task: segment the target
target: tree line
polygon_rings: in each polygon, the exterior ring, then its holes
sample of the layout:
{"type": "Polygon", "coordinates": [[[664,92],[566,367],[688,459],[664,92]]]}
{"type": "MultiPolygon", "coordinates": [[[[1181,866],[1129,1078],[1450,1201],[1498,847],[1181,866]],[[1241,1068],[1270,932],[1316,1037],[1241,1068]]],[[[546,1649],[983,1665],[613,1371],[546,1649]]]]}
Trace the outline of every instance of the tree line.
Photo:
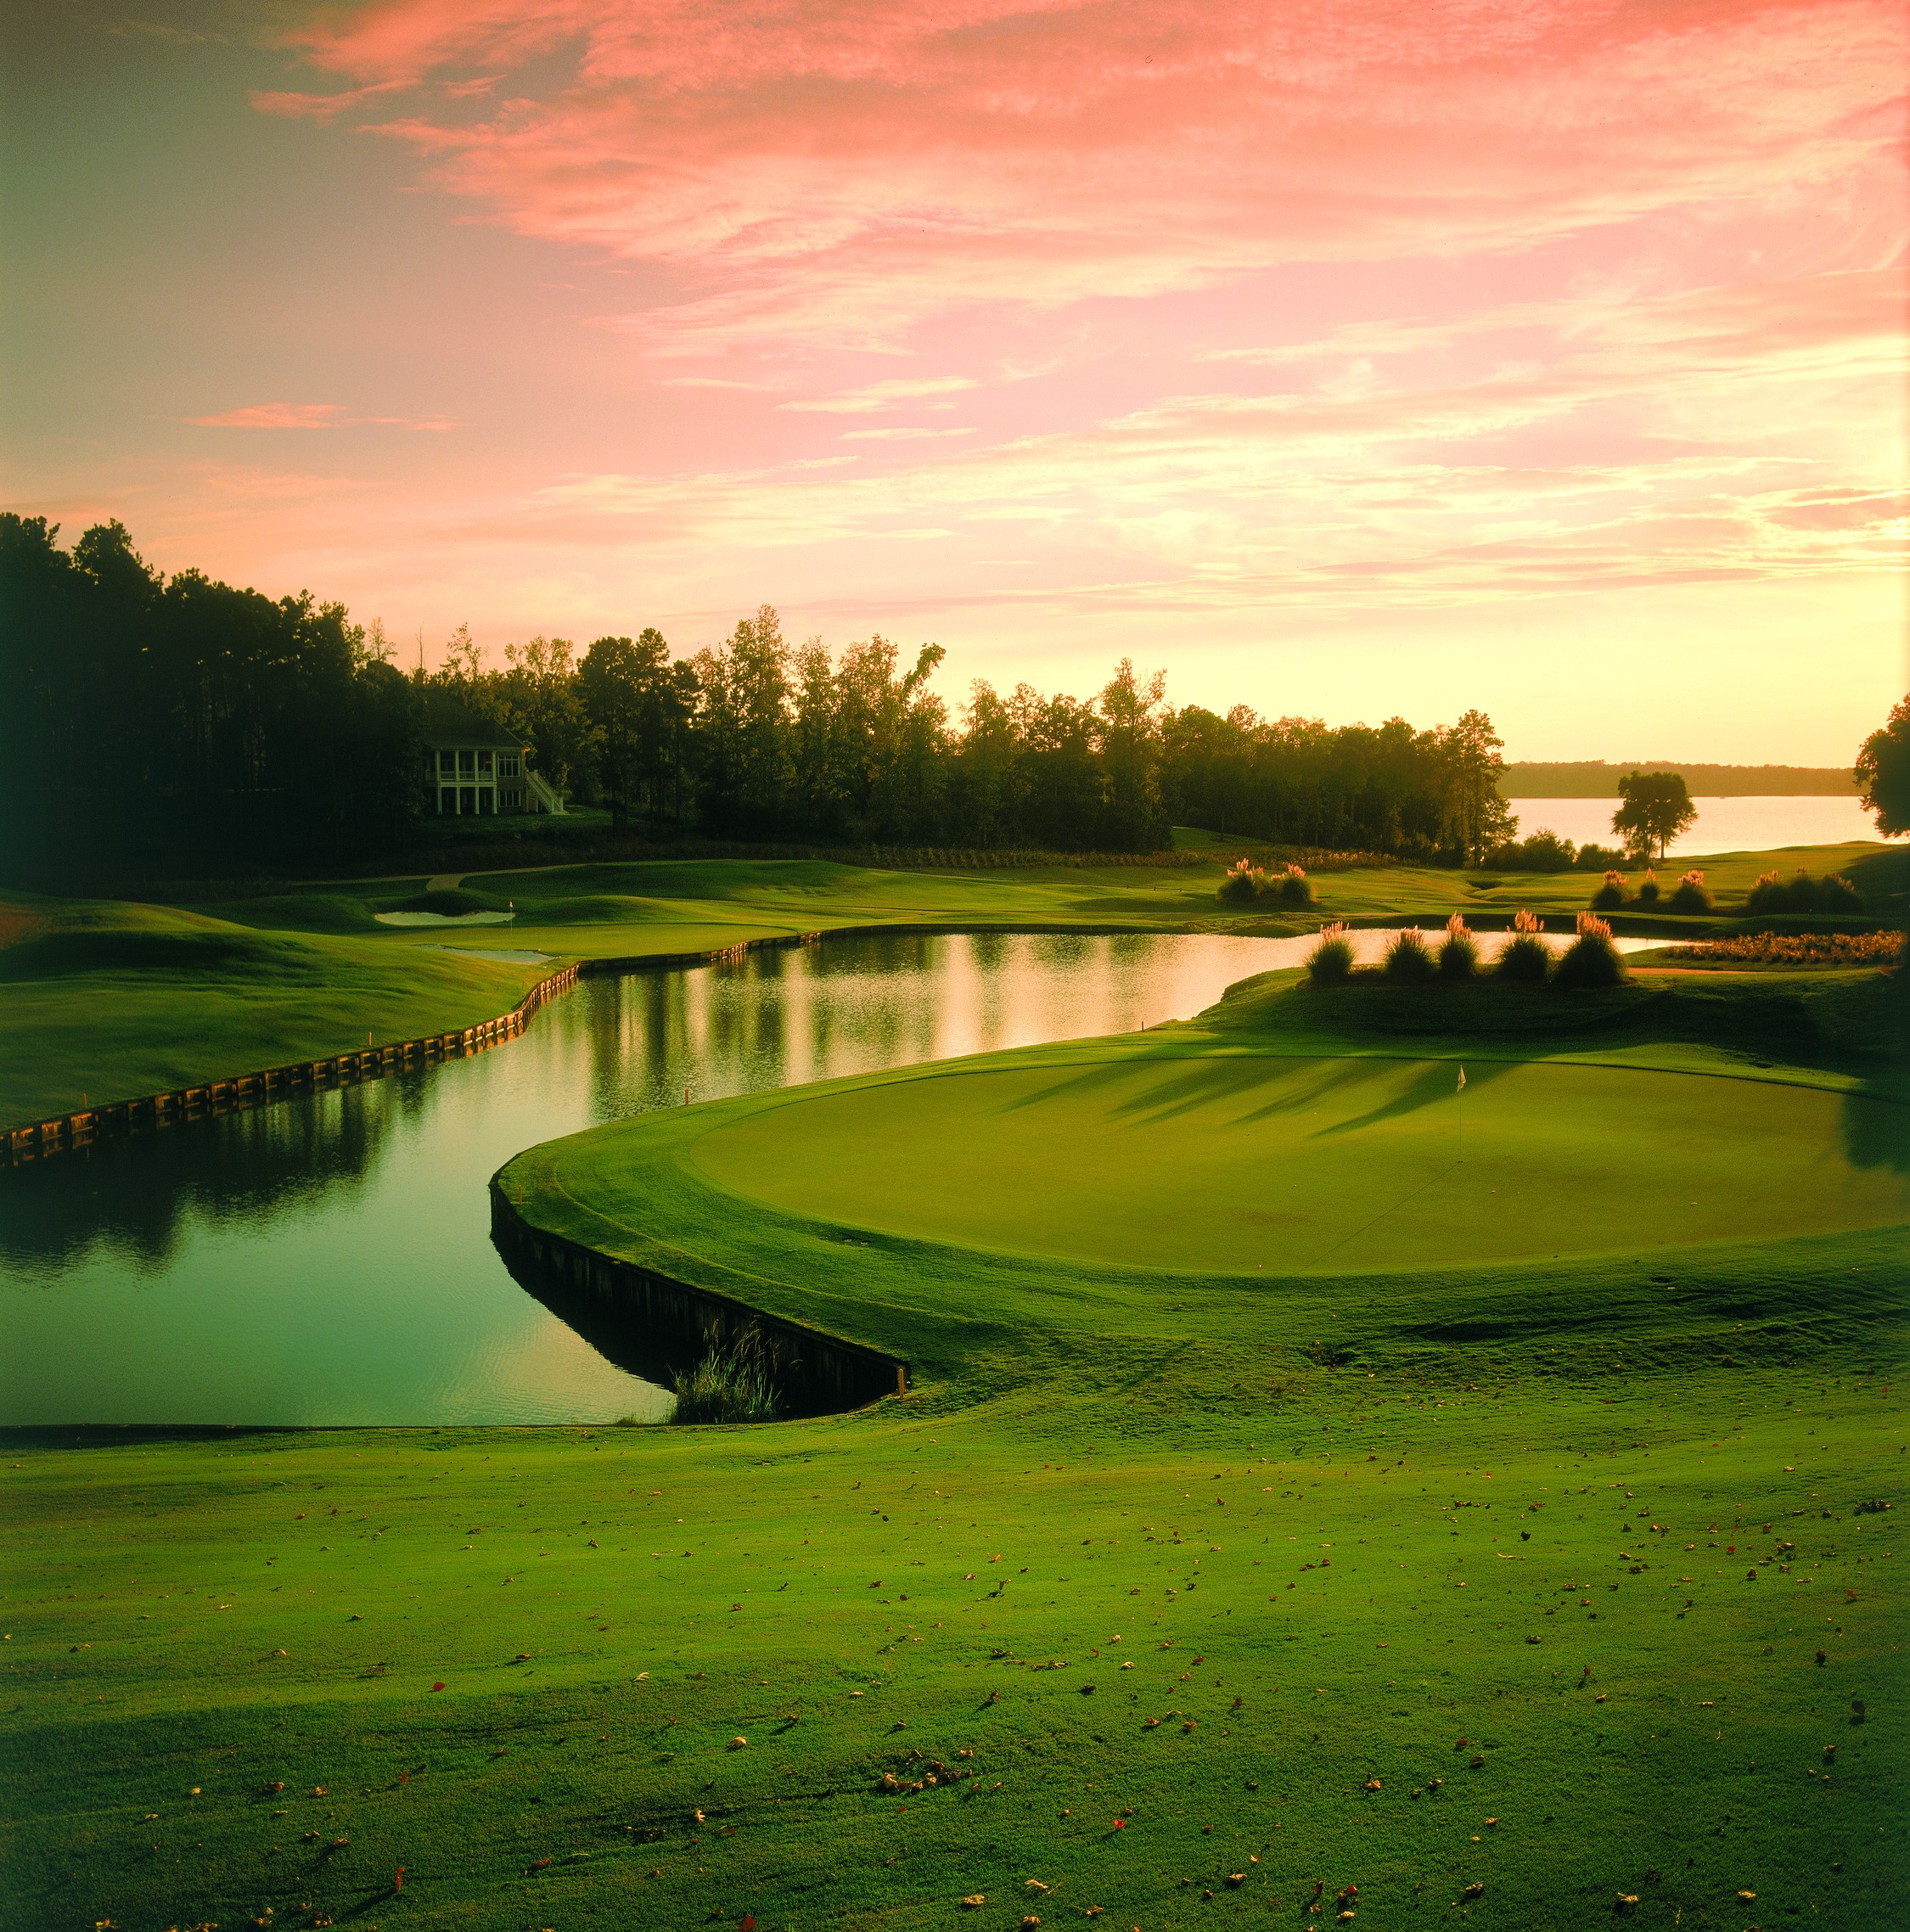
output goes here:
{"type": "Polygon", "coordinates": [[[341,605],[236,589],[189,570],[166,578],[146,564],[118,522],[93,527],[65,551],[47,519],[0,515],[0,709],[6,719],[3,795],[18,851],[32,851],[40,867],[346,856],[414,841],[427,803],[421,733],[426,691],[442,688],[523,738],[535,768],[576,803],[602,806],[618,828],[660,838],[1140,852],[1166,849],[1176,823],[1288,845],[1390,853],[1433,862],[1475,863],[1509,836],[1514,823],[1498,790],[1502,743],[1481,711],[1427,730],[1394,717],[1376,727],[1169,705],[1162,674],[1143,675],[1126,659],[1089,699],[976,682],[953,710],[930,683],[945,654],[932,643],[908,654],[879,635],[832,652],[819,638],[793,643],[765,605],[719,643],[678,657],[654,627],[576,647],[558,637],[507,646],[497,666],[461,627],[436,671],[402,671],[380,626],[356,625],[341,605]]]}

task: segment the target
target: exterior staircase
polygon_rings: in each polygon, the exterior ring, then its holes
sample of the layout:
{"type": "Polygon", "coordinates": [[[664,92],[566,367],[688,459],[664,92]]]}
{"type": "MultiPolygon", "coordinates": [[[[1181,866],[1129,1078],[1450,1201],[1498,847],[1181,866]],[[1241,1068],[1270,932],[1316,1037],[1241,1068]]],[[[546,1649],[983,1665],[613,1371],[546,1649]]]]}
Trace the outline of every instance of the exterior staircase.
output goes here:
{"type": "Polygon", "coordinates": [[[564,815],[566,809],[561,795],[552,789],[538,773],[526,767],[525,776],[532,796],[536,801],[538,809],[554,815],[564,815]]]}

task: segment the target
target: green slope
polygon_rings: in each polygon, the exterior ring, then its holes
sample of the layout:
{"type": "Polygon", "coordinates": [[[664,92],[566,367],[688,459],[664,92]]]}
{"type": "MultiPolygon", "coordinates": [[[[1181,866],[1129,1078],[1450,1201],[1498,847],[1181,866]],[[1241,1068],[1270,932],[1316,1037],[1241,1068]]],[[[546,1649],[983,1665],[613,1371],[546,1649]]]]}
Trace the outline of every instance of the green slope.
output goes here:
{"type": "Polygon", "coordinates": [[[1900,1205],[1909,1149],[1881,974],[1654,979],[1626,993],[1474,1013],[1351,990],[1324,1002],[1275,974],[1185,1028],[650,1116],[527,1152],[504,1175],[540,1223],[912,1356],[917,1391],[855,1415],[757,1429],[240,1435],[203,1441],[16,1438],[5,1461],[7,1755],[17,1772],[0,1924],[37,1928],[248,1924],[574,1929],[727,1923],[798,1928],[1268,1923],[1581,1928],[1621,1908],[1661,1927],[1891,1924],[1910,1884],[1903,1830],[1905,1626],[1896,1543],[1902,1502],[1903,1225],[1851,1225],[1900,1205]],[[1558,1232],[1561,1258],[1481,1255],[1458,1222],[1339,1272],[1309,1264],[1290,1231],[1392,1196],[1463,1052],[1479,1135],[1550,1197],[1519,1217],[1558,1232]],[[1289,1226],[1288,1272],[1244,1268],[1237,1248],[1261,1212],[1289,1226]],[[1729,1194],[1728,1226],[1703,1220],[1637,1152],[1646,1133],[1681,1182],[1729,1194]],[[1748,1001],[1767,1019],[1790,1001],[1792,1053],[1753,1065],[1748,1001]],[[1334,1164],[1297,1205],[1273,1185],[1290,1158],[1334,1164]],[[1300,1087],[1334,1152],[1307,1155],[1300,1087]]]}
{"type": "MultiPolygon", "coordinates": [[[[1218,858],[1190,867],[1102,866],[905,872],[810,861],[674,861],[473,874],[455,892],[431,895],[424,879],[334,883],[178,907],[8,895],[0,908],[0,1125],[17,1125],[54,1113],[274,1064],[470,1024],[511,1005],[537,969],[462,953],[536,952],[557,960],[660,958],[842,928],[911,925],[1308,933],[1326,918],[1441,924],[1453,912],[1500,926],[1525,906],[1565,926],[1595,883],[1584,875],[1471,874],[1396,865],[1318,873],[1318,907],[1302,912],[1226,909],[1214,896],[1225,868],[1218,858]],[[438,908],[511,912],[510,924],[416,928],[379,924],[379,913],[438,908]]],[[[1629,926],[1673,934],[1734,929],[1733,907],[1764,870],[1850,871],[1879,917],[1901,917],[1910,891],[1910,851],[1872,844],[1736,856],[1706,862],[1722,909],[1712,921],[1635,917],[1629,926]]]]}
{"type": "Polygon", "coordinates": [[[392,945],[373,940],[261,929],[173,908],[105,901],[55,901],[14,897],[0,912],[13,913],[13,942],[0,946],[0,1126],[19,1126],[58,1114],[362,1046],[469,1025],[509,1009],[547,968],[392,945]]]}

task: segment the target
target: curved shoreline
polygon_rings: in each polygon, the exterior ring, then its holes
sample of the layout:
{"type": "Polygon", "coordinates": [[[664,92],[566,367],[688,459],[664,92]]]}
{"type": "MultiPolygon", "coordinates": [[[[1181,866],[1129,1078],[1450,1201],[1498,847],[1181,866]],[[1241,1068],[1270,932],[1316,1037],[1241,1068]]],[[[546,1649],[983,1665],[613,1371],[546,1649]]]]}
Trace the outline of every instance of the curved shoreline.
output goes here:
{"type": "Polygon", "coordinates": [[[486,1050],[520,1033],[543,1002],[569,989],[579,975],[579,966],[571,963],[544,976],[508,1012],[470,1026],[265,1069],[74,1112],[25,1126],[0,1131],[14,1165],[60,1152],[82,1149],[109,1135],[131,1133],[266,1104],[301,1090],[323,1090],[486,1050]]]}
{"type": "Polygon", "coordinates": [[[907,1360],[758,1308],[733,1297],[683,1282],[545,1229],[527,1218],[510,1199],[499,1172],[489,1183],[492,1240],[525,1291],[536,1295],[518,1269],[536,1273],[561,1298],[587,1298],[641,1327],[647,1335],[691,1350],[733,1348],[744,1333],[759,1336],[779,1390],[795,1400],[791,1414],[835,1413],[909,1392],[909,1364],[907,1360]]]}
{"type": "MultiPolygon", "coordinates": [[[[301,1090],[346,1084],[488,1049],[519,1034],[543,1003],[571,987],[579,978],[674,969],[739,959],[754,952],[804,946],[836,938],[988,936],[1232,936],[1273,940],[1305,938],[1306,932],[1244,930],[1239,923],[1167,929],[1126,922],[1066,923],[1023,920],[980,924],[970,919],[857,924],[756,936],[727,946],[673,952],[588,957],[573,961],[540,980],[508,1012],[474,1025],[246,1072],[101,1104],[0,1130],[0,1165],[20,1165],[42,1157],[81,1149],[104,1138],[263,1105],[301,1090]]],[[[1636,931],[1638,922],[1619,913],[1609,923],[1626,937],[1663,936],[1667,943],[1706,935],[1716,919],[1654,917],[1649,934],[1636,931]]],[[[1403,913],[1346,918],[1343,923],[1359,929],[1384,929],[1414,923],[1403,913]]],[[[1480,934],[1510,929],[1509,919],[1474,913],[1472,925],[1480,934]]],[[[1270,917],[1270,924],[1311,924],[1270,917]]]]}
{"type": "MultiPolygon", "coordinates": [[[[294,1092],[347,1084],[482,1051],[517,1036],[544,1002],[570,990],[578,979],[676,969],[737,960],[754,952],[801,946],[834,938],[961,936],[965,935],[1118,936],[1174,936],[1130,924],[1060,924],[1026,922],[981,925],[960,921],[857,925],[761,935],[721,947],[671,952],[587,958],[573,961],[538,980],[508,1012],[470,1026],[247,1072],[80,1109],[0,1131],[0,1151],[12,1165],[90,1146],[101,1138],[206,1118],[289,1098],[294,1092]]],[[[1248,935],[1251,937],[1290,937],[1294,935],[1248,935]]]]}

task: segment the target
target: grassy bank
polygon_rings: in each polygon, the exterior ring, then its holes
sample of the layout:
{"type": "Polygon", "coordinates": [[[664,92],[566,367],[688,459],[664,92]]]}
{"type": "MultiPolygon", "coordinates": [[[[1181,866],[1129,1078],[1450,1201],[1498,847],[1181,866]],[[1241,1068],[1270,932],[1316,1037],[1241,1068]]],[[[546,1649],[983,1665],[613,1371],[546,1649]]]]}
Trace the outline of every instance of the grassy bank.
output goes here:
{"type": "Polygon", "coordinates": [[[250,1924],[558,1929],[755,1922],[765,1928],[1272,1922],[1573,1928],[1621,1912],[1661,1927],[1888,1923],[1907,1887],[1901,1532],[1904,1269],[1910,1144],[1880,974],[1664,975],[1584,1001],[1538,992],[1491,1007],[1269,975],[1189,1025],[650,1115],[528,1152],[504,1176],[545,1225],[910,1356],[917,1390],[853,1416],[748,1429],[14,1438],[5,1457],[8,1761],[19,1771],[0,1925],[48,1929],[250,1924]],[[1457,1055],[1469,1068],[1466,1161],[1450,1159],[1457,1055]],[[1418,1216],[1378,1242],[1357,1216],[1418,1216]]]}
{"type": "MultiPolygon", "coordinates": [[[[656,958],[848,927],[923,924],[1299,933],[1327,918],[1442,922],[1455,910],[1486,925],[1504,924],[1521,905],[1566,922],[1596,884],[1584,875],[1475,874],[1397,866],[1360,866],[1316,873],[1317,909],[1225,908],[1214,896],[1225,868],[1220,853],[1211,865],[891,871],[812,861],[689,860],[478,874],[434,893],[424,877],[278,889],[253,896],[162,905],[8,896],[0,912],[0,1126],[231,1074],[274,1063],[466,1025],[508,1008],[542,968],[490,955],[531,951],[554,960],[656,958]],[[416,927],[380,924],[380,913],[508,913],[509,924],[416,927]]],[[[1711,866],[1721,909],[1715,918],[1626,918],[1625,928],[1682,935],[1736,929],[1739,903],[1763,870],[1850,871],[1879,916],[1900,915],[1910,883],[1910,852],[1869,845],[1733,856],[1711,866]]]]}
{"type": "Polygon", "coordinates": [[[17,1126],[63,1112],[342,1050],[472,1025],[508,1009],[548,968],[390,944],[382,936],[365,940],[306,930],[264,930],[170,907],[114,902],[33,900],[14,896],[1,908],[8,943],[0,944],[0,1125],[17,1126]]]}

